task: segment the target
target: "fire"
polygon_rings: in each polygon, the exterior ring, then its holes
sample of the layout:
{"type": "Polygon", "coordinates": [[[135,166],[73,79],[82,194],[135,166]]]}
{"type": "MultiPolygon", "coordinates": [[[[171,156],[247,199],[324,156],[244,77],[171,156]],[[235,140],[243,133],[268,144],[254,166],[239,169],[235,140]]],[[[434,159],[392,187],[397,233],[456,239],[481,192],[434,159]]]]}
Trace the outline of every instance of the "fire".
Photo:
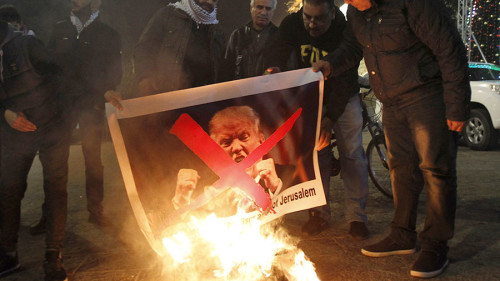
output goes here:
{"type": "Polygon", "coordinates": [[[171,230],[164,232],[163,244],[168,254],[163,257],[164,268],[169,280],[239,280],[243,281],[252,280],[275,280],[304,281],[319,280],[315,272],[314,265],[310,262],[302,251],[295,246],[294,238],[290,237],[286,231],[276,223],[261,224],[257,218],[245,219],[249,214],[240,211],[237,215],[229,218],[218,218],[214,213],[202,219],[191,217],[189,222],[181,225],[177,225],[173,234],[171,230]]]}

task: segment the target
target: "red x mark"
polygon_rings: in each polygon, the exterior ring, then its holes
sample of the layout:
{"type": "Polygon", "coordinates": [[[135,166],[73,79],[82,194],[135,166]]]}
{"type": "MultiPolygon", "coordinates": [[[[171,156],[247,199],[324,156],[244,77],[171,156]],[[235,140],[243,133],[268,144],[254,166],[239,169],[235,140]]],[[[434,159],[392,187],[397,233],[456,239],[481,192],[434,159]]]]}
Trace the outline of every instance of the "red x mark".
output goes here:
{"type": "MultiPolygon", "coordinates": [[[[242,161],[237,163],[214,141],[210,137],[188,114],[182,114],[169,131],[176,136],[206,163],[220,178],[214,185],[217,189],[222,191],[230,187],[238,187],[254,200],[262,210],[266,210],[271,204],[269,194],[265,193],[261,186],[250,177],[245,171],[266,154],[282,139],[293,126],[298,117],[299,117],[303,108],[299,108],[289,119],[258,147],[253,151],[242,161]]],[[[201,196],[196,201],[191,204],[190,208],[196,208],[207,202],[209,198],[205,196],[201,196]]]]}

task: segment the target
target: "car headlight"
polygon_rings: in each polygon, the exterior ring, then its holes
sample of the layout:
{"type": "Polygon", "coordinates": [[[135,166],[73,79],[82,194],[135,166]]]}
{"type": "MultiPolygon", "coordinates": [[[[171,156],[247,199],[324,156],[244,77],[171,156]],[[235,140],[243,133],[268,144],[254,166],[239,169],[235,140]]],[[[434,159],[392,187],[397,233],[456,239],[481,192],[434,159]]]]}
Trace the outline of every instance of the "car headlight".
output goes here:
{"type": "Polygon", "coordinates": [[[490,84],[490,89],[498,94],[500,94],[500,84],[490,84]]]}

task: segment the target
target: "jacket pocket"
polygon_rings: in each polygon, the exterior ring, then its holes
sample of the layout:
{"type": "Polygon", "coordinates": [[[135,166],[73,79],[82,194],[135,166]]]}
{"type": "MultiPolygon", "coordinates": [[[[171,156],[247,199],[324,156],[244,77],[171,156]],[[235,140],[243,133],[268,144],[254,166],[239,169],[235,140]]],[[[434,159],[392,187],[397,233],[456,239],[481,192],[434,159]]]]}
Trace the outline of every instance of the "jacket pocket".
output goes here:
{"type": "Polygon", "coordinates": [[[381,45],[383,51],[387,52],[391,52],[403,50],[407,48],[412,41],[412,32],[409,28],[407,24],[405,19],[395,18],[380,18],[378,22],[379,24],[379,41],[381,45]]]}

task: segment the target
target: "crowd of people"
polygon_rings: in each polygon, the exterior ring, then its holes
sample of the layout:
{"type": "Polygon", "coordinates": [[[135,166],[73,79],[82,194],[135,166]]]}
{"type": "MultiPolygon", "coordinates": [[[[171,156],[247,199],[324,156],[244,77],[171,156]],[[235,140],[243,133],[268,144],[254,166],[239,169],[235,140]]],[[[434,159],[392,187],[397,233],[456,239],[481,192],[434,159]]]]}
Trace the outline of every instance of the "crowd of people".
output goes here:
{"type": "MultiPolygon", "coordinates": [[[[138,97],[307,67],[322,72],[326,79],[320,139],[317,146],[319,167],[327,204],[309,211],[309,220],[301,227],[304,235],[316,235],[328,227],[331,217],[329,198],[333,160],[331,137],[334,132],[338,146],[345,199],[345,217],[349,225],[348,233],[355,241],[369,238],[366,208],[368,193],[367,161],[362,144],[362,113],[359,99],[358,68],[361,58],[365,59],[374,93],[383,104],[383,119],[389,158],[395,210],[388,237],[361,250],[364,255],[374,257],[413,253],[417,251],[416,211],[419,194],[426,190],[426,218],[424,227],[418,237],[423,249],[410,271],[411,276],[427,278],[439,275],[449,263],[447,241],[453,237],[456,202],[456,138],[467,117],[470,98],[465,48],[441,0],[348,0],[347,19],[332,0],[302,0],[302,9],[285,17],[278,26],[271,22],[278,0],[249,0],[251,21],[233,31],[227,42],[218,27],[217,0],[180,0],[157,10],[144,29],[133,52],[134,72],[138,87],[138,97]]],[[[1,120],[0,189],[0,278],[20,268],[17,249],[21,202],[27,187],[27,176],[37,152],[42,163],[45,199],[41,219],[29,229],[32,234],[46,233],[45,280],[68,280],[61,260],[67,212],[68,157],[72,130],[79,125],[85,166],[88,221],[100,227],[111,225],[103,210],[103,166],[101,162],[101,143],[105,124],[104,105],[106,100],[121,110],[122,95],[117,89],[122,75],[120,34],[99,19],[101,0],[72,0],[72,10],[67,18],[55,24],[47,47],[23,23],[14,6],[6,5],[0,7],[1,86],[0,90],[1,120]]],[[[236,162],[250,153],[244,149],[263,142],[258,129],[247,127],[256,137],[243,139],[232,135],[226,151],[236,162]]],[[[263,186],[267,186],[272,194],[287,187],[276,164],[260,160],[253,173],[265,171],[270,177],[263,177],[263,186]]],[[[196,186],[198,174],[191,169],[178,173],[178,189],[189,195],[196,186]]],[[[224,120],[233,122],[242,114],[255,115],[251,108],[229,108],[234,118],[224,120]]],[[[180,195],[173,204],[185,204],[190,199],[180,195]]],[[[246,119],[242,115],[240,125],[258,117],[246,119]]]]}

